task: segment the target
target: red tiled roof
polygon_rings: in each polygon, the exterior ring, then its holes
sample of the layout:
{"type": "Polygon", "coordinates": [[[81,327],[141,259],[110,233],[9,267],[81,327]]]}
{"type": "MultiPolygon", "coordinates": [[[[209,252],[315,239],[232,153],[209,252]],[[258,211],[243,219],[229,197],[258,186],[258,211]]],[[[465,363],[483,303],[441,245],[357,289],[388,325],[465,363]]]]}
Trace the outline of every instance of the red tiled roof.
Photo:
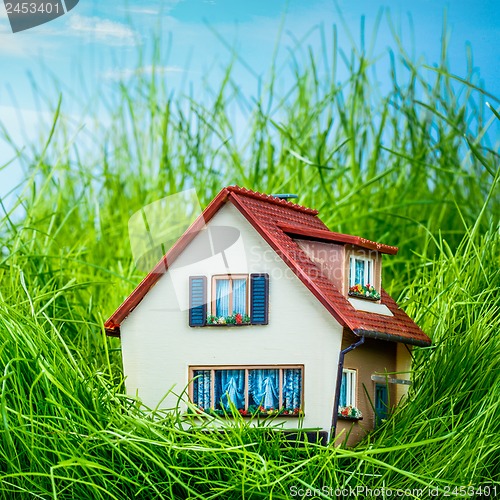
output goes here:
{"type": "Polygon", "coordinates": [[[381,303],[387,306],[394,316],[387,316],[356,310],[342,293],[324,276],[316,265],[301,248],[291,235],[352,244],[392,254],[397,253],[397,248],[369,241],[359,237],[331,232],[317,216],[318,211],[280,199],[236,186],[230,186],[222,190],[199,217],[108,320],[105,324],[107,335],[119,335],[120,324],[137,305],[185,247],[226,202],[231,202],[267,242],[340,324],[347,327],[357,335],[423,346],[431,345],[430,339],[406,314],[384,290],[381,291],[381,303]]]}

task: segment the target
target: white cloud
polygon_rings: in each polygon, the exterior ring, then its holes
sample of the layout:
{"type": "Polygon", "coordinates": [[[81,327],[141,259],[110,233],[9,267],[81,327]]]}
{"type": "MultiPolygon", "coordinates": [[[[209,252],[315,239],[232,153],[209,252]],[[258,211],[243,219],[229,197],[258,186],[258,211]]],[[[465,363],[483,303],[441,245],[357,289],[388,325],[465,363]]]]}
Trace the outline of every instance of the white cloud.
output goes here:
{"type": "Polygon", "coordinates": [[[175,6],[184,0],[164,0],[156,5],[152,4],[134,7],[130,6],[126,7],[125,11],[130,14],[147,15],[162,16],[168,13],[173,10],[175,6]]]}
{"type": "Polygon", "coordinates": [[[131,14],[146,15],[158,15],[158,9],[143,7],[145,8],[141,8],[137,7],[139,8],[131,8],[126,11],[131,14]]]}
{"type": "Polygon", "coordinates": [[[28,37],[20,36],[17,34],[13,34],[10,25],[0,23],[0,54],[10,56],[16,57],[29,54],[33,51],[33,45],[32,40],[28,37]]]}
{"type": "Polygon", "coordinates": [[[57,29],[52,22],[21,33],[13,34],[11,30],[5,10],[0,7],[0,53],[16,57],[33,55],[34,52],[44,49],[44,54],[52,54],[51,50],[55,41],[63,36],[80,37],[89,42],[103,43],[108,46],[133,46],[141,43],[141,36],[127,25],[99,17],[90,17],[73,14],[69,15],[63,29],[57,29]]]}
{"type": "Polygon", "coordinates": [[[134,76],[145,75],[158,74],[179,73],[183,73],[185,70],[178,66],[154,66],[150,65],[137,68],[116,69],[105,71],[104,77],[111,80],[117,80],[126,79],[134,76]]]}
{"type": "Polygon", "coordinates": [[[140,36],[127,25],[106,19],[101,18],[96,16],[92,17],[77,15],[73,15],[69,17],[68,26],[72,33],[86,38],[90,41],[94,41],[103,42],[109,45],[120,46],[130,46],[137,45],[140,41],[140,36]]]}

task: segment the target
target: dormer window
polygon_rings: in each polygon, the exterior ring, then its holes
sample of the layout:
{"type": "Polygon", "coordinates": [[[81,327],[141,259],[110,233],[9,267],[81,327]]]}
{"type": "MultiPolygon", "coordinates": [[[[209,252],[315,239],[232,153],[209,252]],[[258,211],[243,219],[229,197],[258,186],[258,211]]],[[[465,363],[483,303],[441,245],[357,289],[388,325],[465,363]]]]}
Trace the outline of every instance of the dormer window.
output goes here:
{"type": "Polygon", "coordinates": [[[371,257],[366,257],[361,254],[357,254],[349,256],[349,266],[348,295],[351,297],[365,299],[373,301],[380,301],[380,296],[379,290],[380,284],[380,270],[377,271],[375,259],[371,257]]]}
{"type": "Polygon", "coordinates": [[[373,275],[374,263],[373,259],[364,257],[352,256],[350,260],[349,287],[352,287],[356,285],[365,285],[374,283],[373,275]]]}

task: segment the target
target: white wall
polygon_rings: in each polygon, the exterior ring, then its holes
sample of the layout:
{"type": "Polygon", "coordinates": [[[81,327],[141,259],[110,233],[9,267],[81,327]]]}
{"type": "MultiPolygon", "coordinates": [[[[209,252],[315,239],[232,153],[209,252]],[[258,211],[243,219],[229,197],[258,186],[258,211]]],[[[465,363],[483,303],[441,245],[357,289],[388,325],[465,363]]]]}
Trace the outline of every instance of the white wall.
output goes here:
{"type": "MultiPolygon", "coordinates": [[[[164,275],[123,323],[121,327],[122,353],[128,394],[140,397],[145,404],[155,407],[171,387],[179,395],[188,383],[189,366],[202,365],[241,365],[304,364],[304,426],[330,430],[338,359],[343,329],[237,210],[229,202],[214,217],[208,225],[225,225],[239,228],[242,239],[226,252],[232,273],[266,272],[270,275],[269,324],[260,326],[254,325],[239,327],[189,327],[186,303],[188,295],[188,276],[205,274],[208,278],[209,291],[211,284],[210,275],[228,273],[221,256],[189,265],[185,273],[182,268],[191,259],[197,240],[193,240],[175,262],[171,272],[164,275]],[[174,286],[172,279],[172,271],[176,277],[174,286]]],[[[176,397],[171,393],[160,405],[166,408],[176,405],[176,397]]],[[[297,419],[283,418],[285,427],[297,427],[297,419]]]]}

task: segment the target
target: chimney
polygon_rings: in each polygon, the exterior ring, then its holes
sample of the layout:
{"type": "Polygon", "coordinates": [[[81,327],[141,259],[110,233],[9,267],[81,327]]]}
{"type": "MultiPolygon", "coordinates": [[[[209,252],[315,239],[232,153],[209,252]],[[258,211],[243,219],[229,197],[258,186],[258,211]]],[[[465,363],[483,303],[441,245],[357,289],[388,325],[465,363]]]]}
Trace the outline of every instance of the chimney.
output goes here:
{"type": "Polygon", "coordinates": [[[287,201],[289,201],[292,199],[297,199],[298,197],[298,195],[294,194],[287,194],[283,193],[285,194],[271,194],[272,198],[273,197],[287,201]]]}

